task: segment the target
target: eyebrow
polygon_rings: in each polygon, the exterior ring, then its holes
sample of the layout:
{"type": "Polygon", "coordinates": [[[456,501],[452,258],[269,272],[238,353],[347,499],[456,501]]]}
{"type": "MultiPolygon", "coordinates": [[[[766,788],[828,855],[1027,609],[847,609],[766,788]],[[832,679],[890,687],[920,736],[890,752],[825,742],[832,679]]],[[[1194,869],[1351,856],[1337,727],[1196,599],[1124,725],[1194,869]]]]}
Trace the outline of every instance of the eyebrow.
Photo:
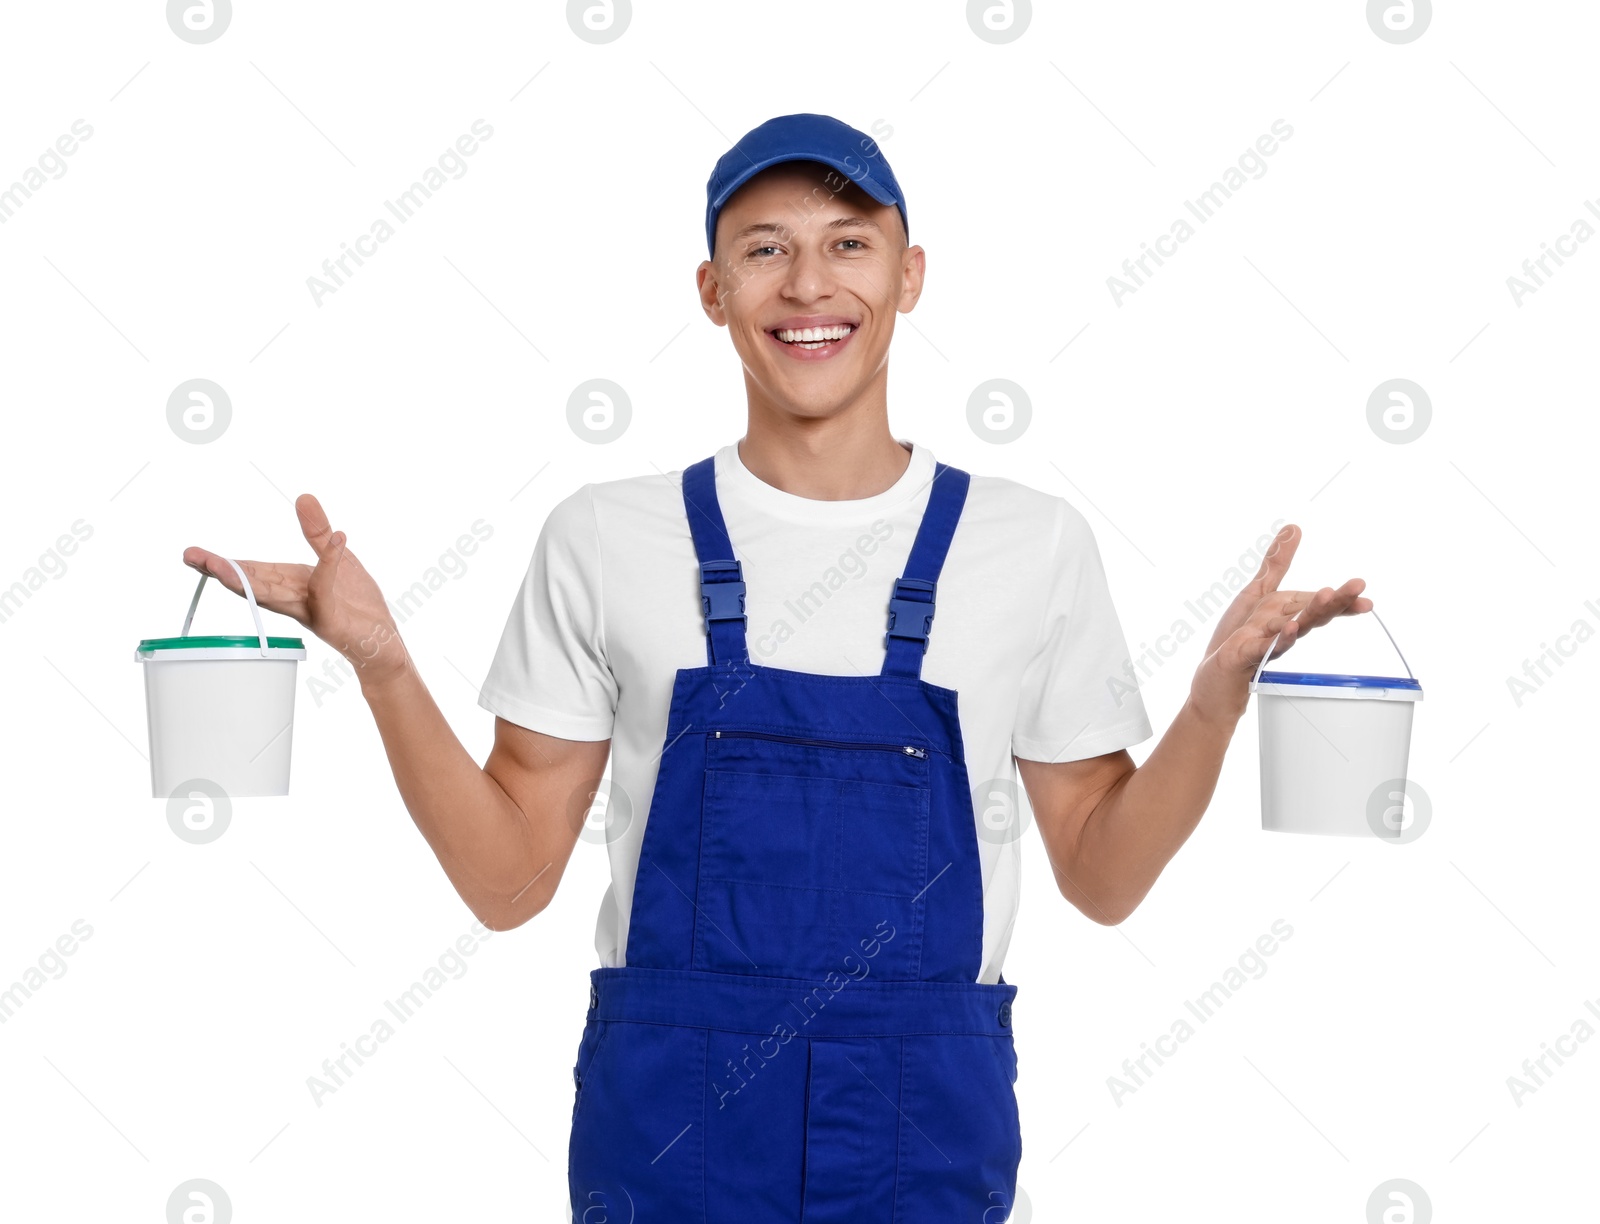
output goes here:
{"type": "MultiPolygon", "coordinates": [[[[777,222],[756,222],[743,227],[732,236],[732,240],[737,242],[758,234],[771,234],[781,236],[792,232],[789,227],[777,222]]],[[[869,227],[882,233],[882,229],[875,221],[863,216],[852,215],[834,219],[822,227],[826,232],[853,226],[869,227]]]]}

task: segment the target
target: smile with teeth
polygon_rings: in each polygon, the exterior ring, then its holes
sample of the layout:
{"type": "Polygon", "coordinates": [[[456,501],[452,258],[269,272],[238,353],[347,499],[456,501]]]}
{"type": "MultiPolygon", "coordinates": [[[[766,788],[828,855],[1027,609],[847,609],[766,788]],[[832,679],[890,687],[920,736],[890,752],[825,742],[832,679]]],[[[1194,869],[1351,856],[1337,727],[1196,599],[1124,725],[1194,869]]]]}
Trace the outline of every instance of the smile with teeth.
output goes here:
{"type": "Polygon", "coordinates": [[[855,330],[851,324],[798,329],[776,329],[772,334],[780,341],[809,349],[820,348],[831,342],[843,339],[855,330]]]}

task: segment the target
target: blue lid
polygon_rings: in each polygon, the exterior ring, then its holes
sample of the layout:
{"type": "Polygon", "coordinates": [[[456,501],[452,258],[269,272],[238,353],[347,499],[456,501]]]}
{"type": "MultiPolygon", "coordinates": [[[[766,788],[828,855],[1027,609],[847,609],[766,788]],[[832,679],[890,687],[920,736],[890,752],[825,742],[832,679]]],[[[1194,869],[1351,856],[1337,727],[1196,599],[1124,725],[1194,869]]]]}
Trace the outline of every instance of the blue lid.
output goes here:
{"type": "Polygon", "coordinates": [[[1260,683],[1368,688],[1400,688],[1420,691],[1420,682],[1413,678],[1404,678],[1342,674],[1262,671],[1258,678],[1260,683]]]}

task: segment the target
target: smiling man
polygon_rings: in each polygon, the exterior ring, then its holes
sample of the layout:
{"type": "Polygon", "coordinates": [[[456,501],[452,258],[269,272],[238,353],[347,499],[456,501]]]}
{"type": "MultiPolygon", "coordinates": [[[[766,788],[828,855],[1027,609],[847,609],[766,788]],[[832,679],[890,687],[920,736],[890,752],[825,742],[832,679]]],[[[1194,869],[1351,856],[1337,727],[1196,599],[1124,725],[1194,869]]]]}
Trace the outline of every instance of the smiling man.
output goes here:
{"type": "MultiPolygon", "coordinates": [[[[1090,525],[1068,501],[1004,477],[968,474],[888,427],[888,355],[897,316],[914,308],[924,287],[925,252],[910,244],[905,198],[881,151],[866,135],[828,116],[801,114],[762,123],[719,160],[707,185],[707,258],[696,273],[704,313],[728,333],[745,372],[745,435],[682,469],[587,484],[557,504],[545,523],[478,700],[496,715],[494,748],[480,769],[452,732],[418,675],[379,590],[309,493],[295,503],[316,566],[243,562],[260,604],[294,617],[354,663],[407,808],[467,906],[495,931],[524,924],[551,902],[610,758],[604,829],[612,882],[600,905],[586,1024],[577,1050],[568,1179],[574,1218],[686,1222],[978,1221],[1006,1218],[1021,1152],[1012,986],[1001,973],[1019,902],[1022,782],[1061,894],[1095,923],[1118,924],[1134,910],[1206,810],[1256,665],[1335,616],[1370,610],[1359,579],[1313,592],[1278,589],[1300,538],[1291,524],[1218,623],[1184,705],[1147,760],[1136,768],[1126,749],[1153,734],[1139,694],[1117,687],[1129,655],[1090,525]]],[[[226,559],[194,547],[184,560],[243,593],[226,559]]],[[[911,404],[903,411],[922,423],[951,404],[911,404]]],[[[1023,1009],[1014,1014],[1041,1035],[1057,1023],[1023,1009]]]]}
{"type": "Polygon", "coordinates": [[[897,208],[880,204],[832,168],[813,162],[779,164],[754,176],[721,211],[714,227],[725,232],[720,259],[713,238],[713,258],[700,266],[697,275],[703,307],[711,321],[730,329],[730,338],[744,362],[748,389],[776,409],[789,402],[828,415],[841,399],[886,390],[887,356],[896,314],[913,308],[922,288],[923,249],[909,247],[902,218],[897,208]],[[828,289],[778,290],[775,285],[796,275],[829,279],[828,289]],[[819,249],[821,263],[796,269],[796,246],[802,238],[819,249]],[[803,217],[797,203],[812,210],[803,217]]]}
{"type": "Polygon", "coordinates": [[[614,882],[601,916],[589,1023],[579,1050],[569,1173],[574,1208],[637,1209],[638,1218],[779,1221],[1000,1219],[1012,1204],[1021,1146],[1010,986],[1000,972],[1017,910],[1022,822],[1014,779],[1019,768],[1063,895],[1098,923],[1118,923],[1135,907],[1206,808],[1253,667],[1281,628],[1285,638],[1358,605],[1359,581],[1317,594],[1275,591],[1298,537],[1292,528],[1220,626],[1188,705],[1145,767],[1136,770],[1125,749],[1152,734],[1139,694],[1117,688],[1128,654],[1090,528],[1070,503],[1004,478],[969,475],[888,429],[888,356],[897,318],[919,302],[926,253],[910,243],[905,197],[880,148],[861,132],[825,115],[774,118],[746,135],[717,162],[707,186],[706,259],[696,273],[704,313],[727,332],[745,371],[745,437],[679,472],[591,484],[558,510],[483,691],[483,704],[506,720],[558,735],[616,734],[612,780],[647,802],[609,840],[614,882]],[[865,574],[847,581],[835,562],[857,544],[865,574]],[[685,586],[698,578],[700,617],[685,586]]]}

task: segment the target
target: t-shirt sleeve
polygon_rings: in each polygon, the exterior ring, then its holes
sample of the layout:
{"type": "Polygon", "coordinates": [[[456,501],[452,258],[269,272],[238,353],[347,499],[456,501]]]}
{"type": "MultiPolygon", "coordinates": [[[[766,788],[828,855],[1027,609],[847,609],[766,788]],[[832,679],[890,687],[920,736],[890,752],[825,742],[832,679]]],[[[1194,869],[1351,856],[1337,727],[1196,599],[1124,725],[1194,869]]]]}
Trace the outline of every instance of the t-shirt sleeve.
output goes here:
{"type": "Polygon", "coordinates": [[[573,740],[605,740],[612,735],[618,687],[606,656],[600,548],[590,485],[584,486],[553,507],[538,537],[532,559],[511,609],[487,677],[481,689],[478,704],[506,720],[546,734],[573,740]]]}
{"type": "Polygon", "coordinates": [[[1054,535],[1044,559],[1051,575],[1034,651],[1024,673],[1012,735],[1012,753],[1021,758],[1051,762],[1078,760],[1111,752],[1145,740],[1153,734],[1141,696],[1130,674],[1131,657],[1112,599],[1099,550],[1092,531],[1083,514],[1063,498],[1058,500],[1054,535]]]}

